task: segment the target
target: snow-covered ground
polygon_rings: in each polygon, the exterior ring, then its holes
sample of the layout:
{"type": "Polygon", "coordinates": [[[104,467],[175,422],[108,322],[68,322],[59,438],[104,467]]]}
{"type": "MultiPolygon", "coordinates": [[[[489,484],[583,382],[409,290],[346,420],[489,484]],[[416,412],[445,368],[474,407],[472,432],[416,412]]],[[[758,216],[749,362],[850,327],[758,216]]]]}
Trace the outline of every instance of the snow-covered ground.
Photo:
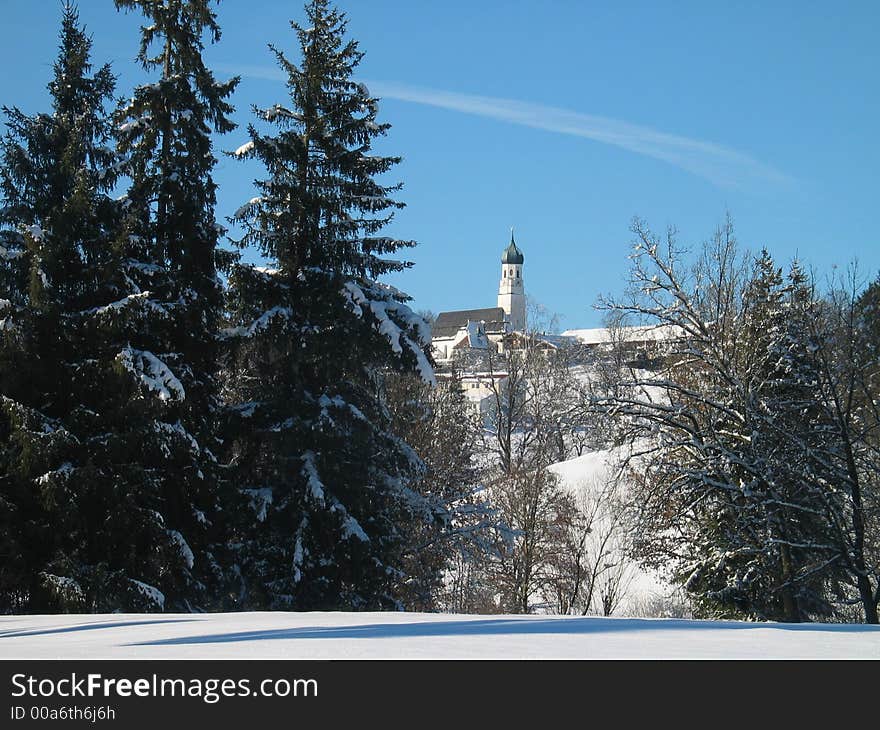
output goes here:
{"type": "MultiPolygon", "coordinates": [[[[169,658],[401,659],[405,658],[474,659],[563,659],[812,658],[880,658],[880,626],[816,624],[776,624],[668,619],[445,614],[316,612],[310,613],[267,612],[218,614],[123,614],[97,615],[0,616],[0,659],[48,658],[169,658]]],[[[550,467],[573,493],[599,494],[614,468],[615,452],[602,450],[550,467]]],[[[656,578],[633,567],[628,602],[669,590],[656,578]]],[[[596,534],[609,527],[609,514],[603,509],[597,513],[596,534]]]]}
{"type": "Polygon", "coordinates": [[[623,482],[615,483],[616,466],[620,455],[615,448],[587,453],[579,457],[552,465],[549,469],[558,476],[563,487],[579,498],[579,505],[586,511],[596,510],[592,529],[592,540],[588,540],[588,547],[592,552],[601,546],[608,553],[603,562],[620,561],[626,566],[621,575],[625,590],[615,614],[631,614],[653,597],[667,595],[673,590],[658,576],[643,569],[630,559],[626,558],[622,548],[624,527],[620,520],[619,507],[616,501],[627,486],[623,482]]]}
{"type": "Polygon", "coordinates": [[[474,659],[507,658],[880,658],[880,627],[848,625],[804,625],[623,618],[524,616],[486,616],[404,613],[265,613],[221,614],[138,614],[29,616],[0,617],[0,658],[245,658],[326,659],[451,658],[474,659]]]}

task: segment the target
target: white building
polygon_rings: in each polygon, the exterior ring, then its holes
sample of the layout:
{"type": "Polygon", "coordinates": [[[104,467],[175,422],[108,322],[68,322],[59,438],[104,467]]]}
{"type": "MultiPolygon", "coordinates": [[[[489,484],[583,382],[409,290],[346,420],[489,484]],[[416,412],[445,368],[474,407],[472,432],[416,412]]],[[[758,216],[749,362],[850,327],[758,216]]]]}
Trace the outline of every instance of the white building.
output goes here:
{"type": "Polygon", "coordinates": [[[501,255],[501,274],[496,307],[480,309],[457,310],[439,313],[432,327],[432,343],[434,360],[441,364],[452,359],[456,351],[464,349],[486,350],[490,347],[503,352],[505,336],[513,332],[523,332],[526,326],[526,314],[523,272],[524,255],[517,247],[511,232],[511,242],[501,255]]]}
{"type": "Polygon", "coordinates": [[[440,312],[432,325],[432,342],[433,356],[440,368],[437,374],[438,378],[450,377],[450,372],[444,368],[458,354],[467,355],[461,362],[470,362],[459,373],[464,394],[472,402],[477,413],[486,418],[491,411],[496,395],[506,386],[507,374],[503,360],[496,361],[497,367],[485,370],[486,362],[480,362],[481,351],[503,353],[519,334],[524,333],[526,326],[526,314],[523,270],[524,256],[517,246],[511,232],[511,241],[501,254],[501,274],[496,307],[440,312]]]}
{"type": "MultiPolygon", "coordinates": [[[[506,370],[477,371],[464,371],[459,374],[462,391],[466,399],[472,404],[474,411],[483,421],[484,425],[488,425],[488,419],[496,407],[496,399],[503,394],[507,384],[508,374],[506,370]]],[[[451,378],[451,373],[447,371],[437,372],[438,381],[451,378]]]]}
{"type": "Polygon", "coordinates": [[[622,348],[633,366],[651,368],[662,362],[663,344],[683,335],[670,326],[629,326],[614,328],[574,329],[558,334],[527,332],[527,327],[523,271],[524,257],[511,234],[511,241],[501,254],[501,273],[496,307],[447,311],[439,313],[432,326],[432,355],[438,366],[437,377],[441,379],[451,377],[451,363],[455,358],[463,391],[480,415],[486,416],[494,406],[495,397],[507,386],[506,358],[509,352],[530,349],[551,351],[563,347],[578,346],[584,353],[622,348]],[[495,353],[501,354],[498,358],[490,357],[495,353]]]}
{"type": "Polygon", "coordinates": [[[524,286],[522,275],[524,256],[515,243],[512,231],[511,240],[501,257],[502,271],[497,303],[499,307],[503,309],[507,316],[513,331],[524,331],[526,327],[526,315],[524,286]]]}
{"type": "Polygon", "coordinates": [[[506,314],[501,307],[481,309],[463,310],[439,313],[432,326],[432,344],[434,360],[440,363],[447,362],[453,358],[456,352],[465,349],[486,350],[490,347],[498,347],[506,333],[510,331],[510,324],[506,314]]]}

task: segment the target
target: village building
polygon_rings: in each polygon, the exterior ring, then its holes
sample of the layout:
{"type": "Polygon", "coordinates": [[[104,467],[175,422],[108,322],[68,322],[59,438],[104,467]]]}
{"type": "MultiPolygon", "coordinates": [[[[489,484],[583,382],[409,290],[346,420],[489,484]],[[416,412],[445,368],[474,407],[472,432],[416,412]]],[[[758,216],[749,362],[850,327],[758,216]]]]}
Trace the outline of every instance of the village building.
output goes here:
{"type": "Polygon", "coordinates": [[[495,307],[456,310],[440,312],[432,324],[432,355],[437,366],[436,376],[441,380],[453,377],[453,367],[465,395],[481,416],[487,416],[495,405],[495,397],[503,390],[507,377],[506,354],[524,349],[551,351],[562,347],[577,346],[586,354],[608,352],[613,348],[620,348],[632,367],[654,368],[661,362],[662,343],[680,335],[667,326],[635,326],[615,328],[573,329],[559,334],[532,332],[527,327],[524,276],[524,256],[511,233],[510,243],[501,253],[501,274],[495,307]]]}
{"type": "Polygon", "coordinates": [[[432,344],[434,360],[439,363],[447,362],[453,358],[457,352],[468,349],[485,350],[492,346],[496,348],[503,347],[504,336],[511,331],[510,321],[502,307],[462,310],[439,313],[432,326],[432,344]]]}
{"type": "Polygon", "coordinates": [[[527,334],[525,292],[523,272],[524,255],[517,245],[511,231],[511,241],[501,254],[501,274],[495,307],[439,312],[432,326],[432,354],[438,366],[437,376],[440,380],[452,377],[451,364],[457,363],[457,376],[460,380],[464,394],[481,416],[487,416],[494,406],[494,398],[504,387],[507,376],[503,354],[524,347],[527,340],[541,348],[558,346],[561,336],[527,334]],[[503,355],[494,360],[494,354],[503,355]]]}
{"type": "Polygon", "coordinates": [[[438,364],[447,363],[461,350],[486,350],[490,348],[497,352],[504,352],[506,337],[515,332],[524,332],[526,328],[526,311],[523,273],[524,255],[517,246],[511,232],[511,240],[501,257],[501,277],[498,290],[497,307],[440,312],[432,326],[432,354],[438,364]]]}

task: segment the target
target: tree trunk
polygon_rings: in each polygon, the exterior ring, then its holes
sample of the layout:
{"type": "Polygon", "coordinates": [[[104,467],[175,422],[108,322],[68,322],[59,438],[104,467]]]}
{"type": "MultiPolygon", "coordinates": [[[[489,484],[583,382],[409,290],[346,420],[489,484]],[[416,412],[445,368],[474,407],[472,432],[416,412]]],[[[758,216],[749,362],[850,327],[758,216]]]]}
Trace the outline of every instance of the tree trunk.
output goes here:
{"type": "Polygon", "coordinates": [[[857,585],[863,607],[866,624],[878,624],[878,609],[867,573],[867,569],[864,554],[865,528],[864,521],[864,512],[859,474],[850,439],[845,435],[844,442],[846,455],[847,469],[849,473],[852,508],[853,546],[853,555],[857,577],[857,585]]]}
{"type": "Polygon", "coordinates": [[[780,555],[781,559],[783,576],[783,584],[781,588],[781,595],[783,603],[784,621],[791,623],[800,623],[801,619],[797,599],[794,593],[792,585],[793,571],[790,550],[788,545],[784,544],[780,546],[780,555]]]}

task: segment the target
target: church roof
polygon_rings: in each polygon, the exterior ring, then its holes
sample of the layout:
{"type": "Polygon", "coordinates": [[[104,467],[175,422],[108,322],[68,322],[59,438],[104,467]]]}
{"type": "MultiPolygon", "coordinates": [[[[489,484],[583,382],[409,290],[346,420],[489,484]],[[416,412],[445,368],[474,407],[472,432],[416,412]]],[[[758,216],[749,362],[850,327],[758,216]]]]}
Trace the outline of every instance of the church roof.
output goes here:
{"type": "Polygon", "coordinates": [[[504,251],[502,255],[501,262],[504,264],[515,264],[522,265],[524,261],[524,257],[522,253],[515,244],[513,233],[511,231],[511,240],[508,246],[504,251]]]}
{"type": "Polygon", "coordinates": [[[485,322],[484,332],[489,333],[505,332],[504,315],[504,309],[500,307],[489,308],[452,311],[439,313],[432,327],[432,337],[448,337],[453,336],[462,328],[466,327],[469,322],[485,322]]]}

